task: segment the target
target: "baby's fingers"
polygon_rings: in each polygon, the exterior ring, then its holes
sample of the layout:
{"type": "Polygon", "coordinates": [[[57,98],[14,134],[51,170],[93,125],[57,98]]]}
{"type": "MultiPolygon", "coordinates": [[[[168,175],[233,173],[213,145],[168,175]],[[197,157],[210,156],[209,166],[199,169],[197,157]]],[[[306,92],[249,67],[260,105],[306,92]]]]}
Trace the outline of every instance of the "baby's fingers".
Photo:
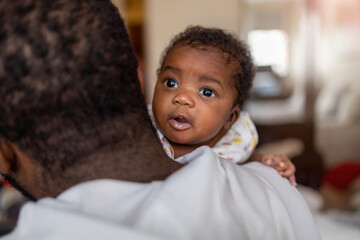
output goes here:
{"type": "Polygon", "coordinates": [[[281,160],[279,160],[279,162],[277,166],[279,172],[280,171],[288,169],[289,165],[287,161],[281,160]]]}
{"type": "Polygon", "coordinates": [[[275,157],[267,156],[265,156],[267,157],[263,159],[262,162],[266,165],[271,167],[274,168],[278,165],[277,161],[273,158],[275,157]]]}
{"type": "Polygon", "coordinates": [[[286,170],[279,172],[281,176],[288,178],[290,182],[293,186],[296,186],[297,185],[295,175],[294,176],[295,171],[295,167],[291,165],[286,170]]]}
{"type": "Polygon", "coordinates": [[[288,178],[292,186],[297,186],[297,184],[296,180],[295,175],[293,175],[288,178]]]}
{"type": "Polygon", "coordinates": [[[282,165],[281,168],[280,165],[279,165],[281,161],[277,155],[272,154],[268,154],[263,156],[262,162],[266,165],[271,167],[277,170],[278,171],[285,170],[285,163],[280,164],[282,165]]]}
{"type": "Polygon", "coordinates": [[[287,178],[291,176],[292,175],[294,175],[295,171],[295,167],[291,164],[287,164],[286,168],[282,169],[284,170],[279,170],[279,172],[283,177],[287,177],[287,178]]]}
{"type": "Polygon", "coordinates": [[[277,159],[276,157],[275,163],[277,164],[274,164],[273,168],[277,170],[278,172],[282,172],[286,171],[290,168],[291,168],[292,163],[291,165],[287,160],[280,157],[278,157],[277,159]]]}

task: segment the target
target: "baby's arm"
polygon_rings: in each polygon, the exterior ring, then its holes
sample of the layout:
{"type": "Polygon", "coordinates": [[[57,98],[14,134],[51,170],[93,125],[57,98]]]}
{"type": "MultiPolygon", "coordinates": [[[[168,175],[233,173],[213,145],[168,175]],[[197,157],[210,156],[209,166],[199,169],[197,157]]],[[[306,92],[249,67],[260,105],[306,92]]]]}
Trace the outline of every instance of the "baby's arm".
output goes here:
{"type": "Polygon", "coordinates": [[[246,162],[253,161],[257,161],[262,163],[273,168],[278,171],[281,176],[288,178],[290,182],[293,186],[297,186],[295,175],[295,171],[296,171],[295,167],[289,158],[284,155],[276,154],[262,154],[254,150],[251,156],[250,157],[246,162]]]}

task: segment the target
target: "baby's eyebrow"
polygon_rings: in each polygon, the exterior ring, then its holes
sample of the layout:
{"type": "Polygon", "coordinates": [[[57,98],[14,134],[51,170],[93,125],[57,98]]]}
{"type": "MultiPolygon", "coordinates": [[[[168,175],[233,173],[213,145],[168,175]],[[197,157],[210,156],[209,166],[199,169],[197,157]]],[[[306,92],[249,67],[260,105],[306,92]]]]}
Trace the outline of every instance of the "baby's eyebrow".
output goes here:
{"type": "Polygon", "coordinates": [[[173,72],[178,75],[182,75],[182,71],[179,69],[175,67],[170,65],[167,65],[163,67],[162,72],[169,71],[173,72]]]}
{"type": "Polygon", "coordinates": [[[199,80],[201,82],[209,82],[209,81],[214,83],[218,85],[223,89],[224,89],[223,84],[217,79],[206,75],[202,75],[199,80]]]}

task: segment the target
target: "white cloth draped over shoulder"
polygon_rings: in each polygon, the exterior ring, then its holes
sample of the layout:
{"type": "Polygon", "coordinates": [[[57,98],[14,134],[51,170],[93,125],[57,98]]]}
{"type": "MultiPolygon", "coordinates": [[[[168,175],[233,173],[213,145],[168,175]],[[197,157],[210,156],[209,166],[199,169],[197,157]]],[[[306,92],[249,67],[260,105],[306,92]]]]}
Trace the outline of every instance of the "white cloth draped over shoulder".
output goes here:
{"type": "Polygon", "coordinates": [[[83,183],[70,188],[55,199],[49,198],[43,199],[35,203],[27,203],[21,211],[17,227],[14,232],[2,239],[8,240],[19,239],[49,240],[56,239],[62,240],[79,239],[104,239],[108,240],[117,239],[226,239],[284,239],[288,240],[295,239],[319,239],[319,235],[313,219],[305,202],[297,190],[292,186],[273,169],[257,162],[241,165],[237,165],[227,160],[220,158],[209,148],[204,146],[187,155],[188,164],[171,175],[165,181],[154,181],[150,183],[139,183],[106,179],[83,183]]]}

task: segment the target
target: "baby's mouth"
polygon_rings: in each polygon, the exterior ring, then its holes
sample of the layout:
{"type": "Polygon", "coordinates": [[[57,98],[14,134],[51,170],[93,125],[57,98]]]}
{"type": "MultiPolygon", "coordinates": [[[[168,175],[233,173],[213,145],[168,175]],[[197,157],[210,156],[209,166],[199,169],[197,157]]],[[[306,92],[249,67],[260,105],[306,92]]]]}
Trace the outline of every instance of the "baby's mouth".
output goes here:
{"type": "Polygon", "coordinates": [[[191,127],[191,123],[184,117],[177,117],[169,119],[169,123],[171,127],[178,131],[180,131],[185,130],[191,127]]]}

